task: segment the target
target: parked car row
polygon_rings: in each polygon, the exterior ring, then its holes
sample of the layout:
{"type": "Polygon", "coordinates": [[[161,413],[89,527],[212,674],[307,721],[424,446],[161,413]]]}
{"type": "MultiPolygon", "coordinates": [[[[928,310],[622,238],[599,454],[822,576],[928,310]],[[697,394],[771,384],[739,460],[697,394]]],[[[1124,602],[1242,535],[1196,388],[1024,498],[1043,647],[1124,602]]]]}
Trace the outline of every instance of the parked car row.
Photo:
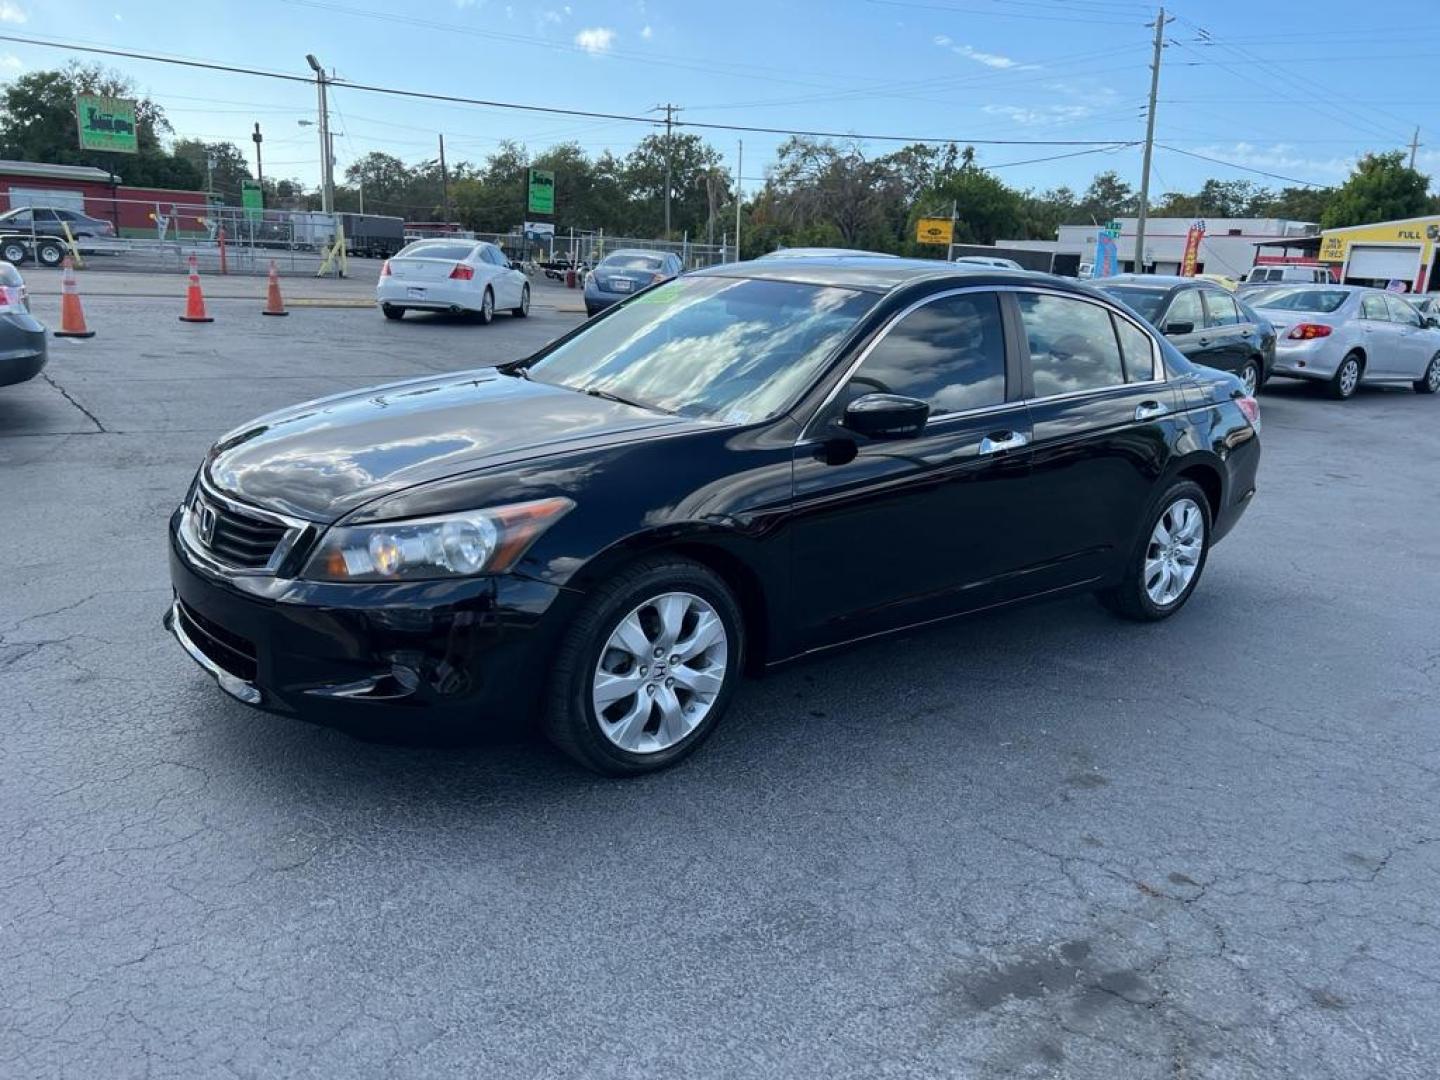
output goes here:
{"type": "Polygon", "coordinates": [[[13,265],[21,265],[32,257],[41,265],[52,267],[60,264],[65,254],[66,228],[82,253],[95,251],[95,241],[113,241],[117,233],[112,222],[69,209],[25,206],[14,208],[0,215],[0,259],[13,265]]]}

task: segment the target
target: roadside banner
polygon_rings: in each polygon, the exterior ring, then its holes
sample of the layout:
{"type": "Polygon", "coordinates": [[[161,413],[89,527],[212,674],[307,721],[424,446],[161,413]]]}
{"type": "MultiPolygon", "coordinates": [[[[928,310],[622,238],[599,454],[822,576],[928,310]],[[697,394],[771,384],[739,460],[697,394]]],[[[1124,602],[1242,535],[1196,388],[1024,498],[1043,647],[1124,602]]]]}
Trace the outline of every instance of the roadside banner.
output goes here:
{"type": "Polygon", "coordinates": [[[80,149],[138,154],[136,108],[136,100],[85,94],[77,94],[75,103],[80,149]]]}
{"type": "Polygon", "coordinates": [[[252,222],[261,220],[263,216],[263,191],[257,182],[244,178],[241,183],[241,200],[244,216],[252,222]]]}
{"type": "Polygon", "coordinates": [[[1199,247],[1207,226],[1203,220],[1198,220],[1189,227],[1179,276],[1194,277],[1197,271],[1199,247]]]}
{"type": "Polygon", "coordinates": [[[1116,275],[1118,271],[1118,247],[1117,243],[1118,229],[1104,228],[1097,231],[1095,256],[1092,267],[1092,278],[1102,278],[1116,275]]]}
{"type": "Polygon", "coordinates": [[[953,236],[953,221],[948,218],[920,218],[917,222],[916,241],[922,244],[951,245],[953,236]]]}

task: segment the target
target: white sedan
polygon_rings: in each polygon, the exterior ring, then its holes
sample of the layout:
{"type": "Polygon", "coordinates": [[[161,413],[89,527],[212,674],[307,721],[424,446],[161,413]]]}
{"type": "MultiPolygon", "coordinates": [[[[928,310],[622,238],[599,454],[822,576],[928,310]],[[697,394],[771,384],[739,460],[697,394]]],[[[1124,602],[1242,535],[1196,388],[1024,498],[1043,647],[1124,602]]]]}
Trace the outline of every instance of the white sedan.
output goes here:
{"type": "Polygon", "coordinates": [[[441,238],[422,240],[410,244],[384,263],[377,283],[377,301],[386,319],[400,320],[407,310],[477,313],[482,323],[490,324],[496,310],[507,310],[517,317],[526,317],[530,304],[530,287],[525,273],[513,268],[505,254],[493,243],[441,238]]]}

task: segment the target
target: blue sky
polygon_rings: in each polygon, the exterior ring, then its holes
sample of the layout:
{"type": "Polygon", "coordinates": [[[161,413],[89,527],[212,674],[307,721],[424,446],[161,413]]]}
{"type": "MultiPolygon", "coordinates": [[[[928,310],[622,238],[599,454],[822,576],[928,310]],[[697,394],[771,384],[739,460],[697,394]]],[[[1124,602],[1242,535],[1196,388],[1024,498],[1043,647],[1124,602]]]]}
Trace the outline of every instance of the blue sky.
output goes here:
{"type": "MultiPolygon", "coordinates": [[[[488,99],[636,114],[668,100],[682,107],[681,120],[925,137],[1128,141],[1142,139],[1154,6],[1128,0],[740,0],[714,4],[683,0],[408,0],[195,0],[185,5],[134,0],[0,0],[0,32],[307,74],[304,53],[314,52],[343,79],[488,99]]],[[[1361,17],[1354,0],[1176,0],[1167,29],[1156,142],[1300,180],[1336,183],[1364,150],[1403,148],[1420,125],[1420,167],[1440,177],[1440,124],[1430,106],[1434,52],[1440,43],[1440,5],[1408,5],[1403,19],[1361,17]]],[[[433,156],[436,134],[444,131],[449,160],[481,160],[507,137],[539,149],[561,140],[622,154],[650,130],[640,125],[403,100],[341,88],[332,97],[339,167],[374,149],[414,162],[433,156]]],[[[164,106],[179,135],[232,140],[251,153],[250,129],[261,122],[267,175],[318,181],[319,153],[314,130],[295,123],[314,116],[314,89],[301,85],[134,61],[108,60],[164,106]]],[[[979,159],[1018,187],[1084,186],[1096,171],[1112,168],[1137,185],[1141,166],[1138,146],[1031,164],[1012,164],[1076,151],[1075,146],[979,146],[979,159]]],[[[1194,189],[1209,176],[1284,183],[1157,149],[1152,190],[1194,189]]],[[[755,189],[783,136],[702,131],[735,167],[736,139],[744,138],[744,186],[755,189]]],[[[66,51],[0,41],[0,78],[64,62],[66,51]]],[[[900,145],[877,141],[864,144],[873,155],[900,145]]]]}

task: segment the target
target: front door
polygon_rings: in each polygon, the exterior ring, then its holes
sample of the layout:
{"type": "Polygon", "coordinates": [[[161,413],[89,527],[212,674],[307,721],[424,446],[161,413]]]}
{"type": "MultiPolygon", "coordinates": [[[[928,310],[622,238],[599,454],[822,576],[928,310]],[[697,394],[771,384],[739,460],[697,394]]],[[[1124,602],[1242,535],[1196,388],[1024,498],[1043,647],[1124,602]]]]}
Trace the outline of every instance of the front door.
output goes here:
{"type": "Polygon", "coordinates": [[[1008,593],[1016,535],[1028,527],[1036,511],[1025,499],[1031,422],[1019,395],[1018,371],[1007,365],[1006,329],[997,293],[969,288],[928,298],[896,319],[871,346],[832,401],[816,414],[794,454],[795,512],[792,525],[795,601],[807,646],[814,647],[987,605],[1008,593]],[[842,426],[846,404],[871,392],[897,394],[928,401],[932,413],[921,436],[907,439],[865,439],[842,426]]]}
{"type": "Polygon", "coordinates": [[[1097,581],[1112,573],[1135,539],[1167,455],[1168,424],[1178,405],[1152,338],[1141,326],[1097,303],[1067,295],[1039,292],[1016,293],[1028,350],[1026,378],[1033,427],[1031,497],[1046,506],[1050,527],[1033,535],[1028,559],[1046,570],[1036,579],[1053,588],[1097,581]]]}
{"type": "Polygon", "coordinates": [[[1397,344],[1389,369],[1384,373],[1390,376],[1414,380],[1422,376],[1435,352],[1435,335],[1426,328],[1422,317],[1409,303],[1395,296],[1386,296],[1385,300],[1394,329],[1397,344]]]}

